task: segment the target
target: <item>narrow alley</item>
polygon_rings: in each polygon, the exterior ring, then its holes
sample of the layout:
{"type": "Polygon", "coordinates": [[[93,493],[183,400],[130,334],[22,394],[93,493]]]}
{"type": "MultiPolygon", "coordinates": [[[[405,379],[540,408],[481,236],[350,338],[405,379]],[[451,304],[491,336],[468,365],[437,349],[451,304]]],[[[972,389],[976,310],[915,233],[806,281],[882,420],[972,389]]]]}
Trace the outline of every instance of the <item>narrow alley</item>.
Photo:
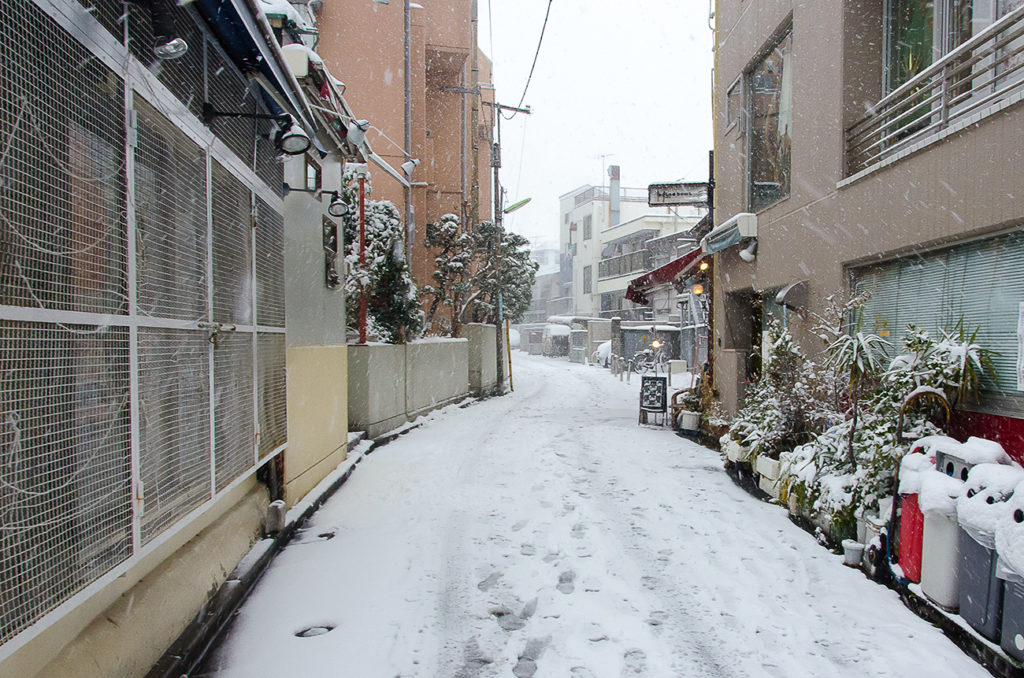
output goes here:
{"type": "Polygon", "coordinates": [[[515,353],[515,394],[433,413],[421,427],[376,450],[273,563],[201,674],[222,677],[566,676],[596,678],[626,676],[900,676],[909,675],[988,676],[987,672],[935,629],[902,606],[895,593],[866,579],[788,520],[784,509],[754,499],[732,484],[717,453],[657,428],[637,426],[637,383],[619,383],[605,370],[515,353]]]}

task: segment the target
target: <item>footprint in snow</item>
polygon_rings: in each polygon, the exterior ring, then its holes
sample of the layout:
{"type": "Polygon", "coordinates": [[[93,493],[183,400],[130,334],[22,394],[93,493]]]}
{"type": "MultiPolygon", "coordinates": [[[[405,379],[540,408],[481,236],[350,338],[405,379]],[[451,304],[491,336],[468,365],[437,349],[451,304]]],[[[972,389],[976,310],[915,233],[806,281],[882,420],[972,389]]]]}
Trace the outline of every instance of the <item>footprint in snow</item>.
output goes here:
{"type": "Polygon", "coordinates": [[[559,575],[559,582],[556,587],[559,592],[567,595],[573,593],[575,589],[574,583],[576,576],[575,572],[572,569],[564,572],[559,575]]]}
{"type": "Polygon", "coordinates": [[[571,536],[576,539],[580,539],[584,537],[586,532],[586,526],[582,523],[576,523],[572,528],[571,532],[571,536]]]}
{"type": "Polygon", "coordinates": [[[525,556],[532,556],[536,554],[536,548],[533,544],[523,543],[520,549],[520,553],[525,556]]]}
{"type": "Polygon", "coordinates": [[[487,578],[477,584],[478,589],[482,591],[487,591],[494,587],[494,586],[501,578],[501,573],[497,572],[492,572],[487,578]]]}
{"type": "Polygon", "coordinates": [[[636,675],[642,675],[646,670],[646,655],[641,649],[631,649],[624,654],[623,676],[636,675]]]}
{"type": "Polygon", "coordinates": [[[544,649],[546,642],[538,639],[532,639],[528,641],[522,653],[519,657],[516,665],[513,669],[513,675],[517,678],[531,678],[537,672],[537,662],[544,649]]]}
{"type": "Polygon", "coordinates": [[[529,520],[521,520],[515,524],[511,528],[513,532],[517,532],[523,529],[529,522],[529,520]]]}

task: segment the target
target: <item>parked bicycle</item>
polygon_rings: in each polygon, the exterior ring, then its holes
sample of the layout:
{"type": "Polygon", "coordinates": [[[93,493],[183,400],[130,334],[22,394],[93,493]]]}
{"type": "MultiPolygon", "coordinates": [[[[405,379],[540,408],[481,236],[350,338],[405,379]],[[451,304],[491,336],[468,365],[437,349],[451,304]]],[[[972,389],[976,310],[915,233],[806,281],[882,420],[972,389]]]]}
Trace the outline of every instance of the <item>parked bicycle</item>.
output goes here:
{"type": "Polygon", "coordinates": [[[649,347],[642,350],[635,354],[632,359],[632,365],[633,371],[641,374],[645,374],[652,371],[656,374],[666,371],[667,357],[663,350],[663,343],[658,340],[654,340],[649,347]]]}

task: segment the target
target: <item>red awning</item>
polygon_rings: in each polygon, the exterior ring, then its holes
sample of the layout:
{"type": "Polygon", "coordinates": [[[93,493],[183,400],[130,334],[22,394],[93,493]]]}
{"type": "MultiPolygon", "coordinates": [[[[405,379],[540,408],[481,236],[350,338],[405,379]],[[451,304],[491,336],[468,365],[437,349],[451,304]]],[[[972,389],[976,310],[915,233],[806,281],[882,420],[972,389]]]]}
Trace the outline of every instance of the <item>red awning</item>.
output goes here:
{"type": "Polygon", "coordinates": [[[648,304],[647,294],[653,287],[670,282],[688,271],[700,261],[703,255],[702,249],[699,247],[664,265],[630,281],[625,295],[626,299],[641,305],[648,304]]]}

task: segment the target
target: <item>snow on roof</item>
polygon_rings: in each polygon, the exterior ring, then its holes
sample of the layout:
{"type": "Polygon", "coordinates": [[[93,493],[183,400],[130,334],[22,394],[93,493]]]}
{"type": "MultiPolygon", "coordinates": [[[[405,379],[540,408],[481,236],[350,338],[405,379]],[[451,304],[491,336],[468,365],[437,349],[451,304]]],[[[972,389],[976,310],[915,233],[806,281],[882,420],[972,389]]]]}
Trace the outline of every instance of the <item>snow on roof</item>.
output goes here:
{"type": "Polygon", "coordinates": [[[569,336],[571,332],[570,326],[552,323],[545,326],[545,331],[551,336],[569,336]]]}

